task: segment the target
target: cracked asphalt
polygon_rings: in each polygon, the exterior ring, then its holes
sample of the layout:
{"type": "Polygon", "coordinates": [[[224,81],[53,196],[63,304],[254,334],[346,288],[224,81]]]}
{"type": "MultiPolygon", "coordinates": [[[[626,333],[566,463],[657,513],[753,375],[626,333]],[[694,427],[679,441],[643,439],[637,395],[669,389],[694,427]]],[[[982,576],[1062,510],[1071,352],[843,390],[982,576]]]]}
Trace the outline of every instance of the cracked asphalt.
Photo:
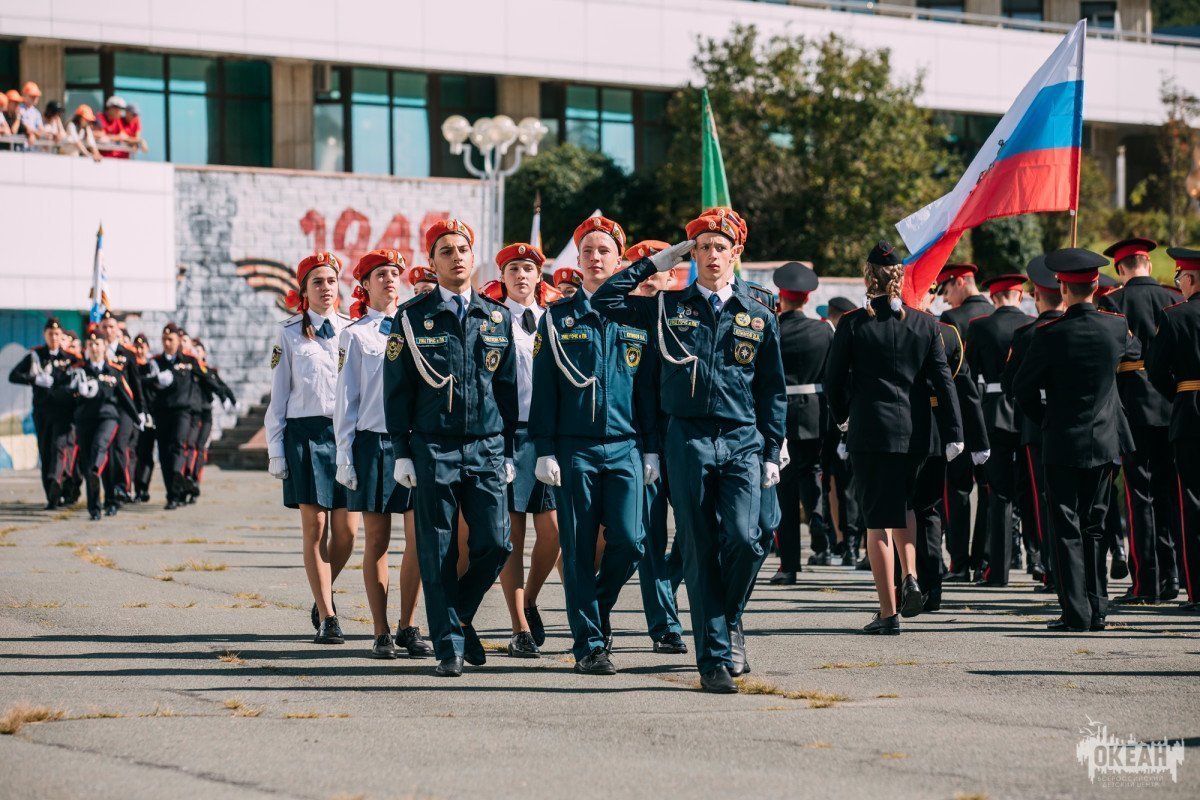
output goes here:
{"type": "MultiPolygon", "coordinates": [[[[746,618],[755,693],[711,697],[698,691],[692,656],[653,655],[634,585],[614,613],[616,677],[585,677],[572,674],[560,583],[554,574],[539,603],[550,632],[542,659],[517,661],[497,652],[456,682],[432,677],[433,661],[369,660],[370,629],[360,571],[348,568],[337,584],[348,644],[338,648],[313,645],[296,515],[281,507],[278,484],[265,474],[208,470],[200,504],[169,513],[157,502],[90,524],[84,512],[44,513],[34,472],[0,476],[0,715],[18,706],[44,709],[62,718],[28,724],[0,739],[0,798],[193,798],[690,797],[953,798],[1200,797],[1200,619],[1165,605],[1114,612],[1108,632],[1058,635],[1043,629],[1055,611],[1024,576],[1006,590],[950,585],[942,611],[905,622],[901,637],[856,636],[875,606],[869,574],[838,567],[808,568],[793,588],[766,585],[777,561],[769,559],[746,618]],[[1092,720],[1122,738],[1184,740],[1186,757],[1177,778],[1149,786],[1092,784],[1075,748],[1092,720]]],[[[475,622],[485,641],[500,646],[510,633],[497,584],[475,622]]]]}

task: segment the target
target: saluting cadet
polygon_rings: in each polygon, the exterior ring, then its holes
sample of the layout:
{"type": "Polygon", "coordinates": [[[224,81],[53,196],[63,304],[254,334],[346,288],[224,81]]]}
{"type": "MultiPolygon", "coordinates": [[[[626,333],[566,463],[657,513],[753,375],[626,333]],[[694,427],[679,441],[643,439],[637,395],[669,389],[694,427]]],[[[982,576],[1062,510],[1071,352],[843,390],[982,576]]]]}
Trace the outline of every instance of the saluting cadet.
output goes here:
{"type": "Polygon", "coordinates": [[[134,477],[134,485],[135,499],[139,502],[146,502],[150,500],[149,487],[153,476],[156,433],[153,413],[156,403],[157,382],[149,377],[149,363],[152,357],[148,338],[140,332],[134,339],[134,349],[137,354],[136,369],[142,387],[144,414],[144,428],[139,432],[137,442],[134,477]]]}
{"type": "Polygon", "coordinates": [[[801,507],[808,521],[813,555],[809,564],[830,564],[831,530],[821,515],[819,470],[822,437],[828,426],[828,413],[822,381],[834,330],[827,322],[807,316],[804,311],[809,295],[820,283],[811,267],[797,262],[790,262],[775,270],[772,279],[779,291],[779,334],[787,397],[786,435],[790,462],[782,468],[777,492],[781,513],[778,534],[780,566],[770,583],[793,585],[801,568],[801,507]]]}
{"type": "Polygon", "coordinates": [[[491,284],[495,294],[483,293],[508,307],[513,322],[512,335],[515,348],[518,398],[518,421],[513,434],[513,457],[516,476],[508,488],[512,551],[499,576],[510,615],[513,633],[508,644],[509,656],[526,658],[537,657],[547,634],[536,603],[538,594],[559,558],[559,533],[554,495],[551,487],[535,478],[537,455],[529,430],[530,411],[533,392],[533,358],[538,327],[547,303],[560,298],[560,294],[541,280],[541,268],[545,259],[539,248],[527,243],[515,243],[501,250],[495,258],[502,279],[491,284]],[[532,514],[536,539],[532,552],[528,581],[524,573],[524,549],[527,514],[532,514]]]}
{"type": "Polygon", "coordinates": [[[1039,325],[1014,378],[1014,394],[1022,411],[1042,424],[1043,458],[1063,616],[1047,625],[1051,630],[1092,631],[1104,630],[1108,604],[1105,575],[1104,519],[1109,499],[1109,484],[1114,460],[1131,449],[1132,441],[1116,386],[1117,365],[1122,360],[1141,357],[1140,343],[1129,331],[1123,315],[1098,311],[1092,301],[1097,285],[1098,269],[1108,264],[1104,257],[1082,248],[1065,248],[1046,255],[1046,266],[1056,272],[1067,309],[1061,317],[1039,325]]]}
{"type": "Polygon", "coordinates": [[[135,446],[137,430],[144,429],[144,403],[140,377],[136,369],[137,353],[123,343],[121,327],[114,315],[106,309],[97,327],[107,344],[107,359],[122,370],[133,394],[133,400],[136,411],[132,416],[120,409],[118,430],[112,441],[110,453],[110,467],[106,472],[104,480],[106,503],[106,512],[115,513],[117,504],[133,501],[132,475],[135,469],[136,450],[135,446]]]}
{"type": "MultiPolygon", "coordinates": [[[[987,518],[987,502],[985,470],[977,467],[967,458],[948,463],[946,498],[947,546],[951,559],[947,582],[965,582],[971,580],[971,568],[976,569],[976,578],[982,578],[982,560],[987,518]],[[979,487],[976,505],[976,520],[972,530],[970,493],[977,483],[979,487]]],[[[996,310],[976,286],[977,265],[968,263],[946,264],[937,277],[938,293],[952,308],[942,313],[940,320],[956,327],[965,349],[969,349],[969,323],[992,313],[996,310]]],[[[955,380],[960,407],[964,404],[966,383],[970,370],[955,380]]]]}
{"type": "Polygon", "coordinates": [[[937,322],[932,316],[901,303],[904,268],[889,242],[879,241],[870,252],[863,268],[868,298],[867,308],[848,313],[836,331],[824,380],[835,424],[847,426],[847,445],[866,524],[871,567],[881,607],[864,631],[869,634],[899,634],[899,614],[909,618],[922,612],[923,600],[916,576],[913,500],[919,470],[926,456],[931,434],[930,395],[938,400],[935,412],[947,460],[952,461],[965,449],[959,407],[937,322]],[[902,579],[898,600],[892,567],[898,557],[902,579]]]}
{"type": "Polygon", "coordinates": [[[121,368],[107,360],[107,341],[93,325],[84,337],[84,357],[71,368],[69,380],[65,375],[58,376],[59,385],[66,383],[77,399],[74,414],[78,440],[81,451],[80,460],[85,478],[89,516],[93,522],[101,518],[100,492],[104,471],[109,467],[110,446],[116,434],[122,411],[135,417],[137,413],[131,389],[121,368]]]}
{"type": "Polygon", "coordinates": [[[981,285],[988,291],[995,311],[968,323],[965,352],[971,372],[982,389],[983,410],[991,452],[985,467],[987,478],[987,562],[979,584],[993,586],[1007,586],[1013,554],[1013,535],[1012,516],[1015,494],[1019,433],[1014,404],[1002,391],[1001,376],[1010,351],[1015,330],[1034,320],[1019,309],[1023,296],[1024,274],[1007,274],[988,279],[981,285]]]}
{"type": "Polygon", "coordinates": [[[530,412],[530,434],[537,452],[536,477],[555,488],[563,559],[563,583],[576,672],[592,675],[614,675],[610,614],[622,587],[633,575],[644,552],[643,508],[645,500],[644,485],[657,481],[660,469],[655,427],[657,411],[653,387],[638,369],[650,337],[645,329],[617,323],[601,316],[590,302],[594,293],[619,267],[626,242],[624,232],[615,221],[594,216],[578,226],[574,233],[584,285],[571,297],[550,305],[539,327],[533,364],[534,391],[530,412]],[[602,525],[606,549],[597,566],[595,553],[602,525]]]}
{"type": "MultiPolygon", "coordinates": [[[[1174,600],[1180,591],[1171,532],[1178,519],[1176,479],[1169,434],[1171,402],[1149,382],[1142,359],[1125,359],[1118,367],[1117,386],[1136,446],[1123,462],[1126,510],[1128,520],[1132,585],[1126,594],[1113,599],[1116,603],[1140,604],[1174,600]]],[[[1112,259],[1123,284],[1096,302],[1099,308],[1125,314],[1129,329],[1142,345],[1143,354],[1149,351],[1162,309],[1180,302],[1178,293],[1159,284],[1150,274],[1152,265],[1148,254],[1157,247],[1151,239],[1129,238],[1113,244],[1103,252],[1112,259]]]]}
{"type": "Polygon", "coordinates": [[[54,390],[56,379],[76,362],[75,357],[65,351],[63,346],[64,332],[58,319],[51,316],[44,324],[43,333],[44,344],[33,347],[10,371],[9,381],[15,384],[33,386],[32,415],[39,458],[41,477],[46,500],[46,510],[55,510],[62,500],[65,486],[69,480],[74,451],[73,404],[70,393],[54,390]]]}
{"type": "Polygon", "coordinates": [[[1184,607],[1194,612],[1200,609],[1200,249],[1168,248],[1167,252],[1176,262],[1175,281],[1186,300],[1163,310],[1160,315],[1157,335],[1153,338],[1146,364],[1147,373],[1154,386],[1171,401],[1169,437],[1174,450],[1177,472],[1177,494],[1182,521],[1182,556],[1184,580],[1189,601],[1184,607]]]}
{"type": "Polygon", "coordinates": [[[514,478],[511,435],[517,421],[516,359],[508,310],[472,290],[471,279],[475,269],[474,232],[458,219],[437,220],[425,233],[425,245],[439,284],[437,290],[416,297],[398,309],[387,346],[384,382],[386,427],[393,443],[396,482],[414,491],[419,560],[431,640],[439,663],[434,674],[445,677],[461,677],[464,659],[476,667],[486,662],[486,654],[471,622],[488,588],[495,582],[511,549],[505,488],[514,478]],[[458,542],[455,520],[460,513],[469,530],[467,567],[461,578],[457,572],[458,542]]]}
{"type": "Polygon", "coordinates": [[[564,298],[571,298],[583,284],[583,273],[577,268],[570,266],[564,266],[556,269],[553,274],[553,283],[556,289],[561,293],[564,298]]]}
{"type": "Polygon", "coordinates": [[[352,272],[358,282],[350,312],[352,322],[343,329],[339,340],[338,371],[334,409],[334,427],[336,447],[336,480],[346,488],[346,506],[349,512],[362,512],[365,532],[363,578],[374,627],[373,658],[394,659],[402,646],[410,657],[427,657],[434,653],[413,622],[420,577],[410,489],[398,485],[394,478],[394,453],[386,429],[383,401],[383,363],[405,265],[404,257],[394,250],[376,249],[362,256],[352,272]],[[395,638],[391,634],[387,613],[389,574],[387,557],[394,513],[403,513],[405,546],[400,568],[400,617],[395,638]]]}
{"type": "Polygon", "coordinates": [[[278,341],[272,351],[272,389],[265,420],[269,459],[268,472],[282,482],[284,506],[300,510],[305,571],[315,602],[312,622],[317,631],[313,641],[319,644],[343,644],[344,638],[332,599],[332,587],[353,551],[359,515],[347,510],[345,487],[336,481],[336,446],[333,421],[338,363],[338,336],[347,322],[335,311],[341,262],[330,252],[318,252],[301,260],[296,273],[298,289],[289,292],[286,305],[300,312],[281,323],[278,341]],[[327,524],[331,534],[325,542],[327,524]]]}
{"type": "Polygon", "coordinates": [[[703,691],[736,693],[730,672],[748,668],[744,635],[738,618],[765,555],[760,524],[761,490],[778,484],[780,455],[785,436],[786,394],[775,315],[734,281],[733,265],[742,252],[743,230],[723,209],[715,209],[687,224],[687,240],[643,259],[608,279],[592,298],[592,305],[616,322],[654,332],[661,359],[660,403],[668,418],[663,445],[671,485],[677,488],[673,501],[690,602],[697,661],[703,691]],[[691,252],[697,264],[697,279],[684,290],[662,292],[655,298],[631,297],[634,288],[656,271],[670,270],[691,252]]]}
{"type": "Polygon", "coordinates": [[[205,365],[212,382],[211,386],[207,384],[200,384],[201,405],[198,428],[192,491],[189,497],[189,502],[193,502],[200,496],[200,483],[207,460],[213,425],[213,399],[220,399],[226,409],[236,405],[236,398],[229,386],[222,379],[217,368],[208,363],[206,346],[198,339],[192,341],[193,354],[199,362],[205,365]]]}

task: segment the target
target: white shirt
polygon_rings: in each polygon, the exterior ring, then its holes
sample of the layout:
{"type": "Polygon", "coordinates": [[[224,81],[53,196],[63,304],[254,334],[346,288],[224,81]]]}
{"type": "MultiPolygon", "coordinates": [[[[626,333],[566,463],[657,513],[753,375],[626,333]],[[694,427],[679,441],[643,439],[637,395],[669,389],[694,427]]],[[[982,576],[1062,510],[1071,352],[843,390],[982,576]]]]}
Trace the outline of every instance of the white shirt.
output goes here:
{"type": "MultiPolygon", "coordinates": [[[[459,310],[454,300],[456,293],[449,290],[439,285],[438,290],[440,293],[445,307],[458,317],[459,310]]],[[[462,293],[456,294],[462,298],[464,312],[470,305],[472,297],[472,290],[469,285],[462,293]]]]}
{"type": "Polygon", "coordinates": [[[353,465],[353,444],[357,430],[386,433],[383,387],[384,372],[383,365],[388,337],[380,331],[381,323],[389,317],[382,312],[369,308],[364,316],[346,326],[341,333],[339,340],[341,367],[337,377],[334,414],[334,426],[336,445],[336,465],[353,465]]]}
{"type": "MultiPolygon", "coordinates": [[[[715,292],[721,303],[722,309],[732,296],[734,290],[732,281],[715,292]]],[[[706,288],[697,282],[695,285],[706,301],[711,302],[710,297],[714,292],[706,288]]]]}
{"type": "Polygon", "coordinates": [[[536,331],[536,325],[546,310],[537,304],[527,307],[510,298],[505,300],[506,307],[510,310],[512,318],[512,336],[515,347],[519,414],[518,422],[528,422],[532,393],[532,370],[533,348],[536,331]],[[532,311],[535,319],[535,333],[526,333],[519,321],[527,309],[532,311]]]}
{"type": "Polygon", "coordinates": [[[271,396],[265,419],[269,458],[284,457],[284,429],[288,418],[320,416],[332,418],[334,414],[338,356],[338,336],[348,321],[336,314],[324,318],[310,309],[307,313],[314,329],[314,337],[310,340],[303,335],[302,317],[297,315],[283,322],[272,361],[278,356],[278,363],[273,369],[271,396]],[[335,332],[331,339],[324,339],[316,334],[327,318],[335,332]]]}

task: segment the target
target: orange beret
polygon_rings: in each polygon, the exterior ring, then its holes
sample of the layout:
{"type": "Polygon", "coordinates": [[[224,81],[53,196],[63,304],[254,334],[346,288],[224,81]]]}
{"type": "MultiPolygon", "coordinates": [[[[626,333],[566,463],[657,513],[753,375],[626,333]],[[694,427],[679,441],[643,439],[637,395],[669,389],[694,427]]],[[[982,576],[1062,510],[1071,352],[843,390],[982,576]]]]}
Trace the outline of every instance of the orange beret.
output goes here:
{"type": "Polygon", "coordinates": [[[410,285],[415,287],[416,283],[425,282],[437,283],[437,277],[433,270],[426,266],[416,266],[407,271],[405,276],[410,285]]]}
{"type": "Polygon", "coordinates": [[[599,231],[607,234],[613,238],[617,245],[619,251],[624,251],[626,244],[626,234],[618,223],[602,216],[588,218],[575,229],[573,237],[574,243],[578,247],[583,237],[592,232],[599,231]]]}
{"type": "MultiPolygon", "coordinates": [[[[735,245],[742,244],[744,240],[741,228],[738,223],[739,218],[734,217],[724,213],[706,212],[687,224],[686,229],[686,238],[694,240],[702,233],[717,233],[725,236],[731,240],[735,245]]],[[[723,208],[716,211],[724,212],[723,208]]]]}
{"type": "Polygon", "coordinates": [[[502,249],[497,255],[495,260],[498,267],[502,268],[511,261],[521,259],[530,260],[540,268],[545,260],[543,253],[536,246],[526,243],[514,243],[502,249]]]}
{"type": "Polygon", "coordinates": [[[375,249],[362,256],[353,270],[353,275],[356,280],[361,282],[374,269],[380,266],[387,265],[395,266],[403,273],[406,268],[406,263],[404,258],[398,251],[389,249],[375,249]]]}
{"type": "Polygon", "coordinates": [[[425,233],[425,241],[426,251],[431,254],[436,243],[441,237],[451,234],[461,234],[467,239],[470,246],[474,247],[474,232],[470,227],[460,220],[451,218],[435,221],[425,233]]]}
{"type": "Polygon", "coordinates": [[[568,283],[578,286],[582,286],[583,280],[583,275],[581,271],[576,268],[567,266],[556,269],[553,274],[553,284],[557,286],[564,283],[568,283]]]}
{"type": "Polygon", "coordinates": [[[622,257],[631,262],[635,262],[641,259],[662,251],[671,246],[667,243],[659,240],[643,240],[625,251],[622,257]]]}
{"type": "Polygon", "coordinates": [[[313,254],[303,259],[299,264],[296,271],[297,281],[302,286],[308,273],[315,268],[328,266],[332,268],[336,271],[340,271],[341,267],[340,261],[332,252],[322,251],[313,254]]]}

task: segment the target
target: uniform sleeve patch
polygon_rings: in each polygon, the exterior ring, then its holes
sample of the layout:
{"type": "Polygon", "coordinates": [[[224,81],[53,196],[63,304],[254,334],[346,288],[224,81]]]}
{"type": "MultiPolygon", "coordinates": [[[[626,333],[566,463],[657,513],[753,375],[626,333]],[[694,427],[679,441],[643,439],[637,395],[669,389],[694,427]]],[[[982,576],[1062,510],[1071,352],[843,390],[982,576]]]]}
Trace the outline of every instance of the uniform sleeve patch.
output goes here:
{"type": "Polygon", "coordinates": [[[751,340],[759,343],[762,339],[762,334],[748,328],[733,326],[732,331],[733,335],[739,337],[751,340]]]}
{"type": "Polygon", "coordinates": [[[273,347],[270,365],[272,369],[275,369],[280,363],[282,356],[282,347],[278,344],[273,347]]]}

